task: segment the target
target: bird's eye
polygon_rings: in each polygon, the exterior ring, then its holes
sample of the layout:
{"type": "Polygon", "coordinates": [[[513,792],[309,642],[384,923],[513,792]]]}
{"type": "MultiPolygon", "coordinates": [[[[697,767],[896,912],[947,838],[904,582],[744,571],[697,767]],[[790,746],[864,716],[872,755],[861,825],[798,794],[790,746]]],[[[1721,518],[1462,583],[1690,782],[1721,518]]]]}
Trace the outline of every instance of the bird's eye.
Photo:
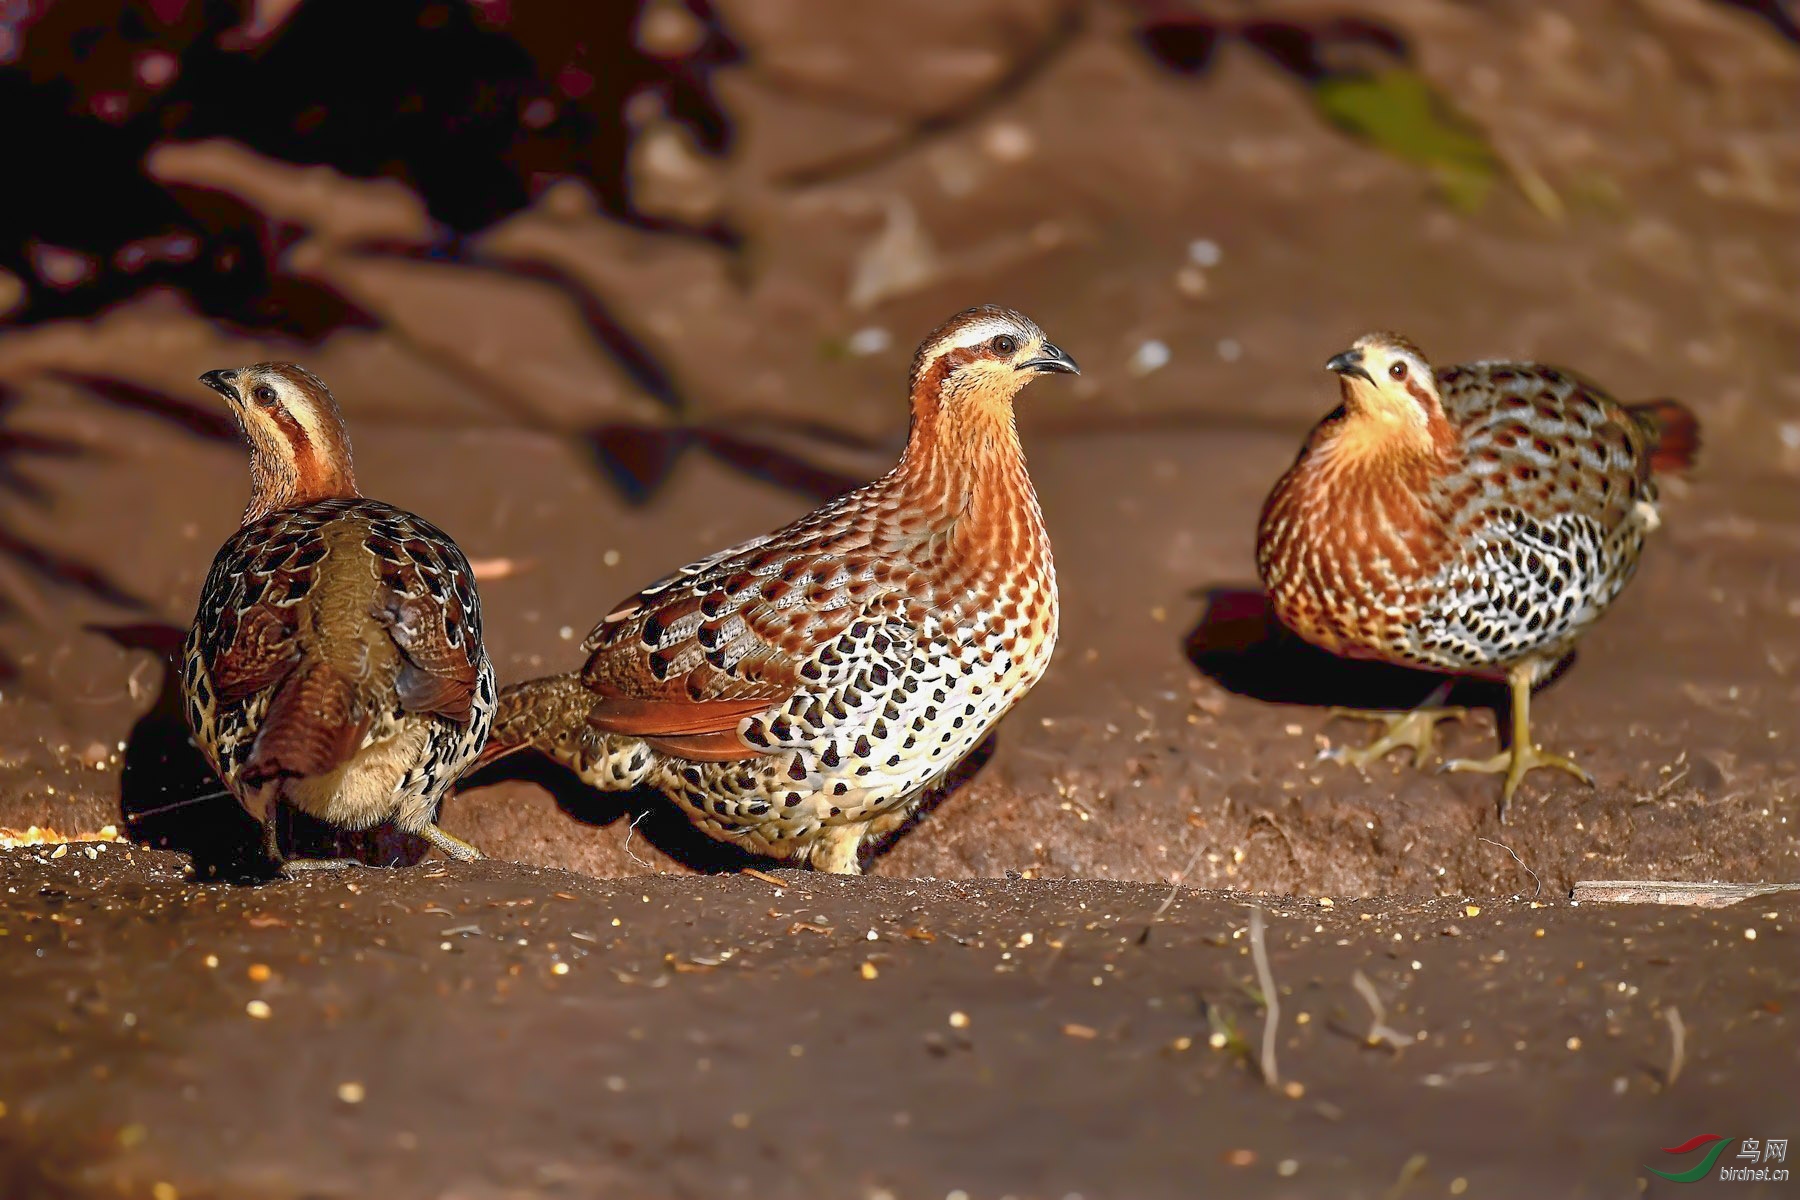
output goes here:
{"type": "Polygon", "coordinates": [[[252,396],[258,403],[266,406],[276,404],[278,397],[276,391],[268,385],[264,384],[255,386],[252,391],[252,396]]]}
{"type": "Polygon", "coordinates": [[[1011,355],[1017,350],[1017,342],[1012,336],[1003,334],[995,336],[990,343],[994,352],[1001,355],[1011,355]]]}
{"type": "Polygon", "coordinates": [[[1408,372],[1407,364],[1403,361],[1396,361],[1389,368],[1388,373],[1393,380],[1398,381],[1402,381],[1406,379],[1408,372]]]}

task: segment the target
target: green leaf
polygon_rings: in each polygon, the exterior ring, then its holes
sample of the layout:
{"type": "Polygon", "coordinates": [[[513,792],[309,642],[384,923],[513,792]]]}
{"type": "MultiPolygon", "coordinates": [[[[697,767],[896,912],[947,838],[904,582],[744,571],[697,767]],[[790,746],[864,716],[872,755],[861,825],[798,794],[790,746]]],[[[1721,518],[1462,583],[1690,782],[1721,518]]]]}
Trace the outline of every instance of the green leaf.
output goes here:
{"type": "Polygon", "coordinates": [[[1324,117],[1347,132],[1404,161],[1428,169],[1451,204],[1466,211],[1478,208],[1504,172],[1503,164],[1477,127],[1440,97],[1423,77],[1411,70],[1395,69],[1372,74],[1329,76],[1313,85],[1312,94],[1324,117]]]}

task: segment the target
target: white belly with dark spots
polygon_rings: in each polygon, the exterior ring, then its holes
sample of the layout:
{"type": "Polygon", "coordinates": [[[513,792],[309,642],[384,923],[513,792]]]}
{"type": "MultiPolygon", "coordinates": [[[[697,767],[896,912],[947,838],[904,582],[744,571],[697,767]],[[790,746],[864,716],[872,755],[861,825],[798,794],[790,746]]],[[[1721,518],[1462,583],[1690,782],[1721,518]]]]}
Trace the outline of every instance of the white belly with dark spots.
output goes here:
{"type": "Polygon", "coordinates": [[[1054,622],[1047,637],[1030,639],[1025,621],[991,620],[966,642],[953,641],[934,617],[916,634],[903,621],[870,619],[859,637],[855,626],[832,646],[840,662],[816,689],[800,693],[769,715],[748,720],[740,728],[746,743],[772,752],[741,762],[696,763],[661,755],[650,779],[714,835],[759,853],[788,858],[824,826],[867,822],[908,811],[928,788],[968,754],[1045,671],[1054,641],[1054,622]]]}

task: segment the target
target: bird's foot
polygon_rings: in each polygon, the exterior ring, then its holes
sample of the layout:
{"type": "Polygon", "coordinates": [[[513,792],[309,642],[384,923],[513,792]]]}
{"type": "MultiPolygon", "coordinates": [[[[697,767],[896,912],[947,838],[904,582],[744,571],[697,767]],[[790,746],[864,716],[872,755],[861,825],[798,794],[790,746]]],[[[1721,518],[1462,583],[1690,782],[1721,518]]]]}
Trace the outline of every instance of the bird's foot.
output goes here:
{"type": "Polygon", "coordinates": [[[824,827],[817,835],[809,859],[810,866],[816,871],[844,875],[860,875],[859,850],[867,829],[866,825],[859,823],[824,827]]]}
{"type": "Polygon", "coordinates": [[[1501,822],[1505,820],[1507,807],[1519,785],[1530,771],[1541,768],[1556,769],[1572,775],[1590,787],[1596,786],[1593,777],[1572,759],[1548,753],[1531,742],[1521,742],[1487,759],[1459,759],[1446,762],[1441,769],[1456,772],[1496,773],[1504,772],[1506,776],[1499,815],[1501,822]]]}
{"type": "Polygon", "coordinates": [[[1359,748],[1337,747],[1325,752],[1322,757],[1362,769],[1380,761],[1393,750],[1411,749],[1413,765],[1419,768],[1427,766],[1435,756],[1435,730],[1438,723],[1447,720],[1460,720],[1466,716],[1466,709],[1459,707],[1423,707],[1401,714],[1333,707],[1327,714],[1332,718],[1340,717],[1378,722],[1384,726],[1383,733],[1367,745],[1359,748]]]}
{"type": "Polygon", "coordinates": [[[486,856],[475,847],[449,833],[434,823],[428,823],[416,832],[433,846],[448,857],[457,861],[466,862],[482,859],[486,856]]]}

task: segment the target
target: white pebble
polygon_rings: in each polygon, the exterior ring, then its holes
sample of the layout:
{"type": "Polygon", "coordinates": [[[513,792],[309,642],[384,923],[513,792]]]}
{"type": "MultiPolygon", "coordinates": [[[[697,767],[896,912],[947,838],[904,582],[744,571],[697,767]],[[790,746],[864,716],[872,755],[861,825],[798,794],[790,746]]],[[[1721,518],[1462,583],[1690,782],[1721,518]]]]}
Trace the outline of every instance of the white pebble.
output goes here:
{"type": "Polygon", "coordinates": [[[871,326],[855,331],[846,342],[846,348],[849,353],[856,356],[867,356],[881,353],[890,347],[893,338],[887,329],[881,327],[871,326]]]}
{"type": "Polygon", "coordinates": [[[1216,242],[1204,238],[1191,241],[1188,248],[1188,256],[1191,262],[1200,267],[1209,268],[1216,266],[1222,259],[1222,250],[1216,242]]]}
{"type": "Polygon", "coordinates": [[[1128,369],[1133,375],[1142,376],[1147,375],[1167,365],[1171,359],[1171,352],[1168,346],[1160,340],[1151,339],[1142,343],[1134,353],[1128,365],[1128,369]]]}

